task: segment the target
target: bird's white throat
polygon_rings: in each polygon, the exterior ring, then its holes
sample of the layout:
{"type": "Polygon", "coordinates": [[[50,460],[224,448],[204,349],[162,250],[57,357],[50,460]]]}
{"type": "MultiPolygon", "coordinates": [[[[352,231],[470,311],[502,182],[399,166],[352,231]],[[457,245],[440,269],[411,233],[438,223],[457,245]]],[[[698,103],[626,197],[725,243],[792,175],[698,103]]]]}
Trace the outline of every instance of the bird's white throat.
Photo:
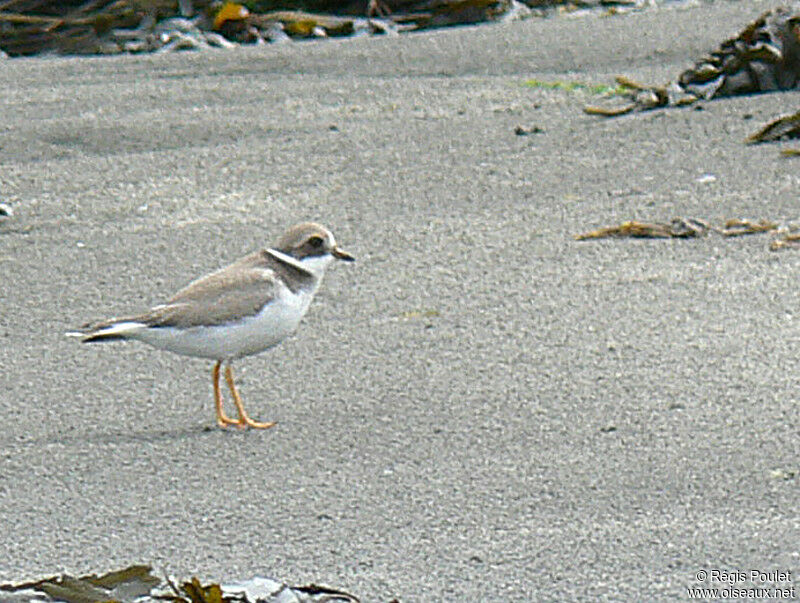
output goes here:
{"type": "Polygon", "coordinates": [[[270,248],[267,251],[281,261],[311,273],[318,279],[321,279],[330,263],[333,261],[334,257],[329,253],[319,256],[308,256],[299,260],[275,249],[270,248]]]}

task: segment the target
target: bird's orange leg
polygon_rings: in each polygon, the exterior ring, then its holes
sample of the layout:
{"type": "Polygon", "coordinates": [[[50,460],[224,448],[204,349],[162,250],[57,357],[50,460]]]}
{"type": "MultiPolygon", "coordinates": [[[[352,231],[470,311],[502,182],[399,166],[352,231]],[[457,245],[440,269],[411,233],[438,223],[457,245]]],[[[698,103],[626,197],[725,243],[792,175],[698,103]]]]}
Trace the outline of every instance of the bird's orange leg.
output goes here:
{"type": "Polygon", "coordinates": [[[274,426],[276,422],[256,422],[247,415],[243,406],[241,398],[235,386],[231,365],[227,364],[225,371],[225,376],[240,418],[238,422],[235,422],[240,428],[251,427],[258,429],[266,429],[274,426]]]}
{"type": "Polygon", "coordinates": [[[230,418],[225,415],[223,407],[223,402],[219,384],[220,378],[220,371],[221,361],[218,361],[214,367],[212,373],[214,392],[216,411],[217,424],[221,427],[225,428],[228,425],[239,424],[239,422],[230,418]]]}

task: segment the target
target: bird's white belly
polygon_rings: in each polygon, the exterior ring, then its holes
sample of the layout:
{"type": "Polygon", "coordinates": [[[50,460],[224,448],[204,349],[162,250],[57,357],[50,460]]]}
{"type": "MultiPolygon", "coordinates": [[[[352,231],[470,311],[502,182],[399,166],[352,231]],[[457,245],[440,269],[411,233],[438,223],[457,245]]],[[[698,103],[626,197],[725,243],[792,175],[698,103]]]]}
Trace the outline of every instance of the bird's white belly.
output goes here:
{"type": "Polygon", "coordinates": [[[282,295],[263,309],[259,314],[244,318],[239,321],[213,326],[197,326],[184,329],[173,327],[161,327],[141,329],[131,336],[155,347],[183,355],[221,360],[232,359],[259,353],[275,345],[293,333],[297,328],[308,307],[313,295],[306,291],[295,294],[285,290],[282,295]]]}

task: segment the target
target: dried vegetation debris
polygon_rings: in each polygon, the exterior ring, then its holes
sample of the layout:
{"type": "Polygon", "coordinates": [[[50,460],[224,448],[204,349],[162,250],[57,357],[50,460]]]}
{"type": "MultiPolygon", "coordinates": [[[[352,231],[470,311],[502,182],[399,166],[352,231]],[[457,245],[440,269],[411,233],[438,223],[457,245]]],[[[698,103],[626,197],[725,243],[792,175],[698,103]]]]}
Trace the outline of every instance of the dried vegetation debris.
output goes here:
{"type": "MultiPolygon", "coordinates": [[[[800,138],[800,112],[789,115],[780,117],[770,122],[746,139],[747,143],[752,144],[775,141],[786,139],[800,138]]],[[[785,155],[794,155],[794,149],[786,149],[785,155]]]]}
{"type": "Polygon", "coordinates": [[[574,239],[578,241],[607,238],[645,238],[654,239],[677,238],[683,239],[703,237],[712,233],[727,237],[733,237],[771,232],[778,235],[771,243],[769,248],[773,251],[786,248],[800,248],[800,226],[792,224],[783,226],[779,223],[771,220],[761,220],[733,219],[725,221],[721,226],[717,226],[703,219],[678,217],[668,222],[650,222],[630,221],[574,235],[574,239]]]}
{"type": "Polygon", "coordinates": [[[251,13],[244,5],[231,2],[222,3],[205,0],[170,2],[163,0],[93,0],[74,7],[70,3],[44,2],[33,0],[6,0],[0,7],[0,48],[11,57],[50,52],[60,54],[107,54],[199,49],[214,47],[232,47],[239,43],[279,42],[295,38],[352,35],[360,33],[397,33],[394,24],[382,20],[351,17],[336,17],[289,10],[264,13],[251,13]],[[21,12],[9,12],[13,7],[21,12]]]}
{"type": "Polygon", "coordinates": [[[94,574],[77,577],[66,575],[51,577],[36,581],[0,585],[3,601],[65,601],[69,603],[91,603],[99,601],[118,601],[125,603],[151,593],[154,588],[160,584],[161,580],[153,575],[149,566],[135,565],[121,570],[109,572],[99,576],[94,574]]]}
{"type": "Polygon", "coordinates": [[[667,106],[680,106],[724,96],[800,88],[800,1],[787,6],[781,6],[766,12],[749,24],[734,38],[724,41],[717,50],[702,58],[678,77],[677,81],[663,86],[650,86],[637,83],[625,77],[618,77],[617,82],[627,90],[625,105],[604,107],[588,106],[584,110],[591,115],[615,116],[637,111],[644,111],[667,106]]]}
{"type": "Polygon", "coordinates": [[[160,601],[179,603],[358,603],[358,598],[344,591],[317,585],[300,586],[294,587],[269,578],[258,577],[245,581],[222,585],[214,583],[204,585],[195,577],[178,584],[169,577],[157,578],[148,565],[135,565],[100,575],[89,575],[78,577],[65,575],[29,582],[0,585],[0,599],[5,603],[43,603],[59,601],[69,603],[156,603],[160,601]]]}
{"type": "Polygon", "coordinates": [[[536,15],[544,16],[552,12],[570,12],[600,9],[610,14],[650,7],[654,0],[227,0],[0,0],[0,56],[22,56],[48,52],[60,54],[105,54],[146,52],[231,46],[236,44],[285,42],[294,39],[381,34],[395,35],[404,31],[497,21],[517,20],[536,15]]]}
{"type": "Polygon", "coordinates": [[[105,54],[146,52],[233,46],[238,43],[282,42],[293,39],[380,34],[394,35],[405,30],[526,17],[532,10],[517,0],[303,0],[223,2],[212,0],[68,0],[61,2],[50,0],[0,0],[0,51],[9,56],[22,56],[50,52],[60,54],[105,54]]]}
{"type": "Polygon", "coordinates": [[[305,38],[317,38],[376,34],[397,35],[398,29],[394,24],[381,19],[369,18],[345,17],[315,14],[299,10],[283,10],[260,14],[248,14],[244,19],[226,19],[218,25],[219,33],[231,42],[242,44],[257,44],[267,42],[273,43],[305,38]]]}

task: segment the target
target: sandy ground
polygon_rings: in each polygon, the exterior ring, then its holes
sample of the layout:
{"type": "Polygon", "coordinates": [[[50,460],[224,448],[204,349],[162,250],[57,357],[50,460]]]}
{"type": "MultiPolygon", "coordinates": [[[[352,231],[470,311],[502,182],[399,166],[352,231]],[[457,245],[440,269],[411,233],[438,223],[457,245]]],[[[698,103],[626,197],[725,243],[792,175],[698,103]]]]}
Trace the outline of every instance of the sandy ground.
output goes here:
{"type": "MultiPolygon", "coordinates": [[[[142,561],[174,574],[222,581],[262,574],[296,583],[328,583],[372,601],[477,601],[685,599],[688,586],[728,586],[698,571],[798,570],[800,563],[800,433],[797,313],[800,252],[769,253],[767,236],[731,240],[574,242],[576,232],[629,219],[798,218],[798,163],[778,156],[781,145],[744,146],[743,138],[771,117],[798,108],[798,93],[752,96],[607,121],[581,114],[593,93],[524,86],[529,79],[609,84],[617,73],[656,83],[671,79],[774,2],[720,2],[606,18],[559,18],[401,36],[158,56],[11,60],[0,67],[0,200],[12,204],[16,216],[0,225],[0,526],[0,582],[65,572],[95,573],[142,561]],[[273,241],[286,226],[306,218],[324,222],[360,261],[332,269],[298,334],[278,348],[236,365],[245,402],[253,417],[280,422],[269,432],[224,431],[214,427],[209,362],[153,351],[141,344],[82,346],[62,333],[86,320],[144,310],[194,278],[273,241]],[[518,137],[515,127],[542,131],[518,137]]],[[[748,577],[738,588],[762,586],[748,577]]]]}

